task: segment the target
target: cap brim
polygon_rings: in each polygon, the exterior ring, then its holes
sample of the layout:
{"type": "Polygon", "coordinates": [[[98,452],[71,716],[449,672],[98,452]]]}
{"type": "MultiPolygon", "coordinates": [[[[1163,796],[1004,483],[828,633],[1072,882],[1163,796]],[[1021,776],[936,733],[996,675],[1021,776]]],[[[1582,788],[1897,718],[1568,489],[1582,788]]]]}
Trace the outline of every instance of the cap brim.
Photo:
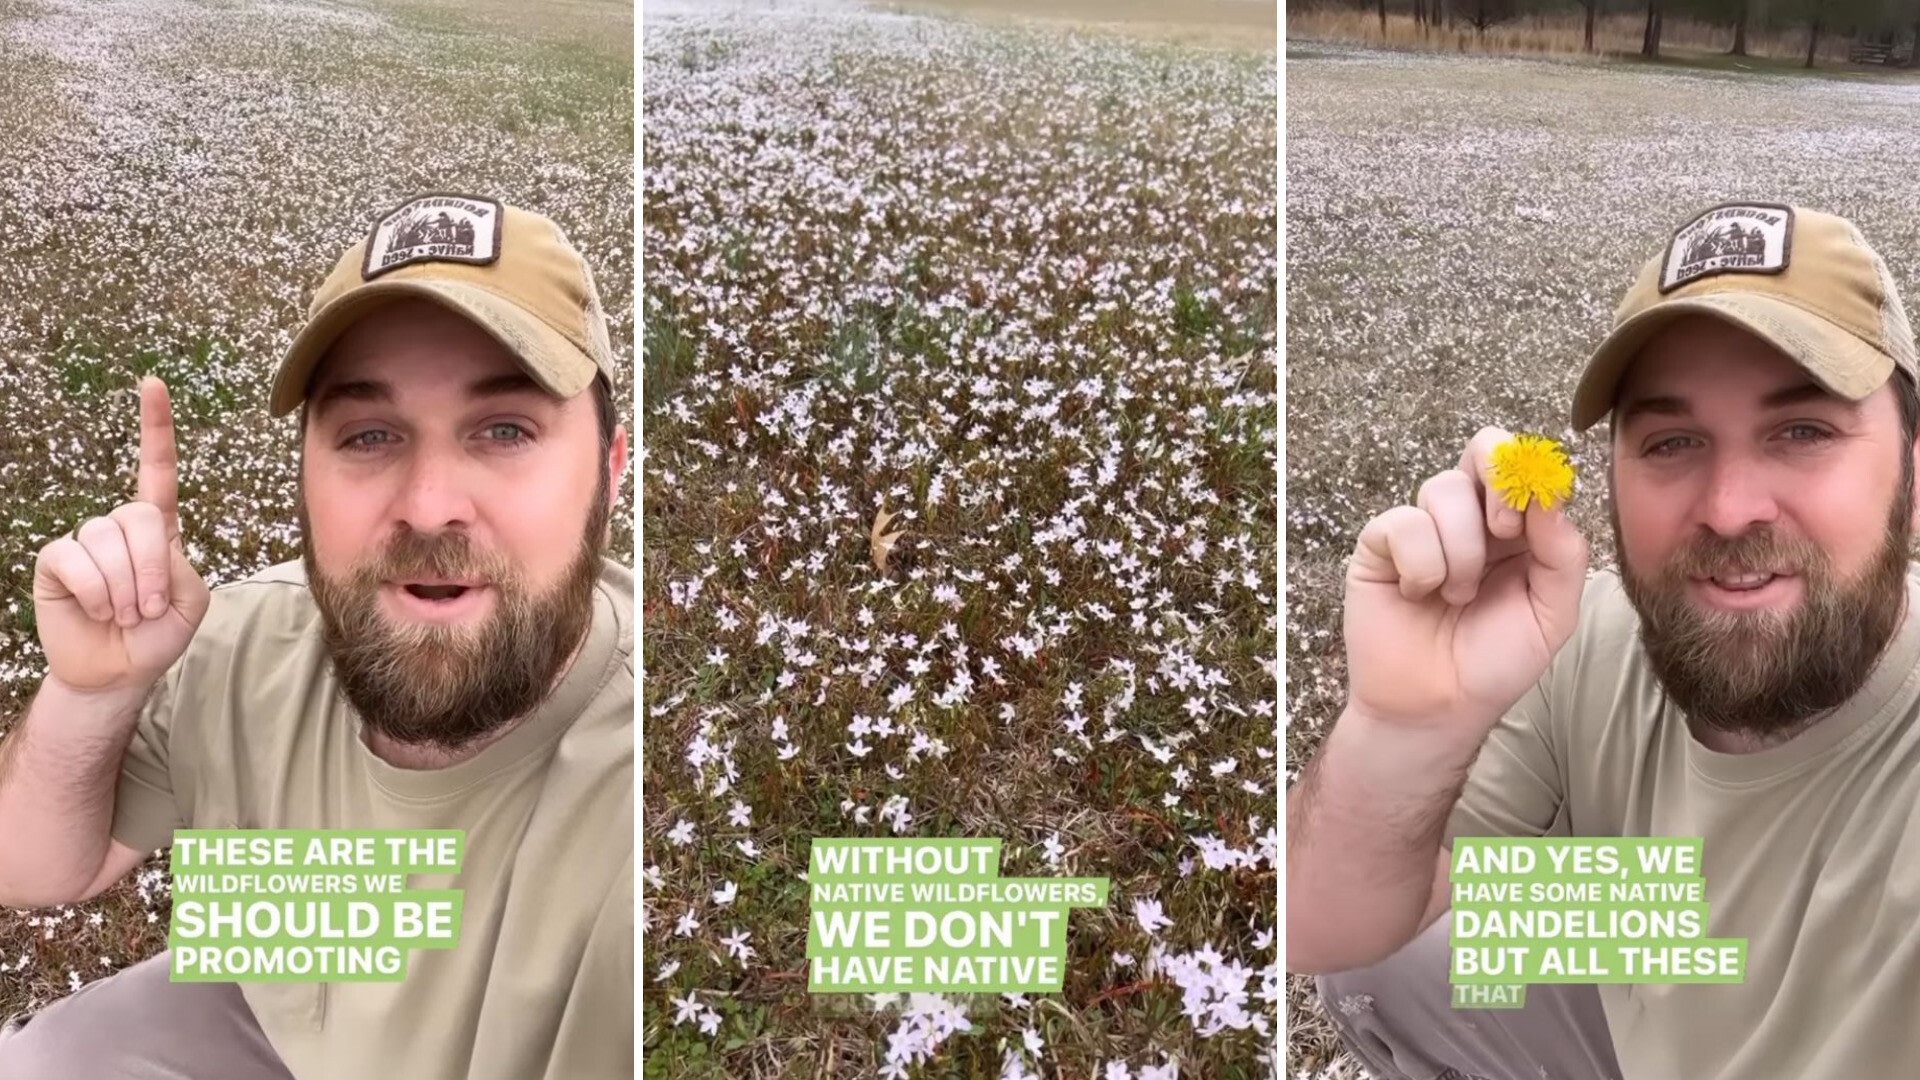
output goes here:
{"type": "Polygon", "coordinates": [[[343,333],[375,309],[406,297],[431,300],[474,322],[514,355],[532,378],[547,392],[566,399],[587,390],[599,369],[590,357],[560,332],[482,286],[450,281],[397,280],[364,284],[344,294],[317,313],[295,339],[282,362],[270,392],[269,409],[273,417],[285,416],[301,402],[316,365],[343,333]]]}
{"type": "Polygon", "coordinates": [[[1856,401],[1869,396],[1892,375],[1894,359],[1832,322],[1790,302],[1751,292],[1729,292],[1666,300],[1630,318],[1615,329],[1591,356],[1574,396],[1571,420],[1576,431],[1585,431],[1611,411],[1620,380],[1648,340],[1676,320],[1691,314],[1715,317],[1760,337],[1798,363],[1821,385],[1838,396],[1856,401]]]}

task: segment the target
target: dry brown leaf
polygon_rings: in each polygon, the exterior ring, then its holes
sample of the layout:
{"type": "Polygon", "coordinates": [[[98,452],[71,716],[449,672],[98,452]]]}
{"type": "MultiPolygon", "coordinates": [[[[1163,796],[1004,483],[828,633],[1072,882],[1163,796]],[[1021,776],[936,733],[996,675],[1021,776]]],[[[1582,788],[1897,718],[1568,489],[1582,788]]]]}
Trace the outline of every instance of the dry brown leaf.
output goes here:
{"type": "Polygon", "coordinates": [[[888,556],[895,543],[904,534],[904,530],[884,534],[885,527],[896,515],[888,511],[883,505],[876,515],[870,534],[870,553],[874,567],[883,575],[888,572],[888,556]]]}

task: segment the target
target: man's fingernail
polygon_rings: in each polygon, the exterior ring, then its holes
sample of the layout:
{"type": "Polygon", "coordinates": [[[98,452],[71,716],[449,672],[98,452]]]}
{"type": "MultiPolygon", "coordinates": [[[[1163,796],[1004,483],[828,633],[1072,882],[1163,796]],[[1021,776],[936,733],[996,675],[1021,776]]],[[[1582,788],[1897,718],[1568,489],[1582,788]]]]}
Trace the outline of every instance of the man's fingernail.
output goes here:
{"type": "Polygon", "coordinates": [[[152,618],[160,616],[166,610],[166,601],[160,594],[151,594],[146,600],[144,606],[144,612],[147,617],[152,618]]]}

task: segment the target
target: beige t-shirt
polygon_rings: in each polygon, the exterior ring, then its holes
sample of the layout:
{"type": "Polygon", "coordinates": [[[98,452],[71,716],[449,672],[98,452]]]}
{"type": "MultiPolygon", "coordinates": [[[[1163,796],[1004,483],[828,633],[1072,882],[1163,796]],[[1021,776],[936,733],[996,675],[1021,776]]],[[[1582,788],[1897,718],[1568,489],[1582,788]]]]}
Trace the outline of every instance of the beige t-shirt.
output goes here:
{"type": "Polygon", "coordinates": [[[440,770],[399,769],[376,757],[359,738],[359,719],[336,686],[302,565],[288,562],[213,591],[211,608],[186,653],[154,690],[125,759],[111,831],[122,843],[146,851],[166,846],[175,828],[460,828],[467,832],[461,873],[411,875],[412,887],[463,889],[463,914],[456,948],[411,951],[405,982],[240,984],[269,1040],[299,1080],[368,1080],[375,1077],[481,1080],[592,1080],[633,1076],[634,578],[631,570],[603,560],[589,637],[555,691],[533,715],[473,758],[440,770]]]}
{"type": "Polygon", "coordinates": [[[1920,581],[1909,571],[1908,616],[1861,691],[1840,709],[1785,744],[1755,754],[1720,753],[1699,744],[1656,680],[1638,640],[1638,619],[1615,573],[1596,573],[1585,590],[1579,627],[1539,685],[1493,731],[1448,822],[1447,836],[1700,836],[1708,911],[1706,936],[1748,939],[1744,984],[1607,985],[1599,987],[1620,1065],[1632,1080],[1805,1077],[1885,1077],[1913,1075],[1920,1061],[1920,829],[1914,826],[1920,783],[1920,581]]]}

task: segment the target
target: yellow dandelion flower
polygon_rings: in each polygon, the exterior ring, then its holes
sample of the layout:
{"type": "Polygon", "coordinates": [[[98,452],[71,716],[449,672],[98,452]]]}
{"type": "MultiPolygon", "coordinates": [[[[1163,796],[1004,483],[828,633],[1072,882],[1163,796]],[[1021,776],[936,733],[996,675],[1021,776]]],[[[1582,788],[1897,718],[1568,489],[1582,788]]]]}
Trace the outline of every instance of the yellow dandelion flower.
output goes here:
{"type": "Polygon", "coordinates": [[[1548,510],[1571,497],[1575,472],[1558,443],[1551,438],[1520,433],[1494,446],[1491,456],[1493,487],[1508,507],[1523,512],[1532,500],[1548,510]]]}

